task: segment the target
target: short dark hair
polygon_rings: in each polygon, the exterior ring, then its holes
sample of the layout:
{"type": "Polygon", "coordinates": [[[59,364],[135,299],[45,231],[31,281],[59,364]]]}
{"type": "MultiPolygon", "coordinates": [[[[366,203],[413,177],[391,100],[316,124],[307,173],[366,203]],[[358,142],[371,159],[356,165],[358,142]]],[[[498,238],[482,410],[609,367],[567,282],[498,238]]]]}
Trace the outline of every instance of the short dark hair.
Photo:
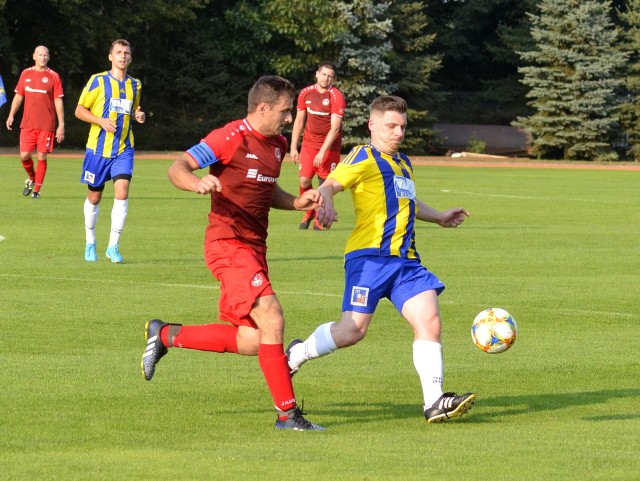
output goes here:
{"type": "Polygon", "coordinates": [[[401,113],[407,113],[407,106],[406,101],[402,98],[398,96],[388,95],[382,95],[373,100],[370,109],[371,113],[375,111],[383,113],[389,111],[393,111],[401,113]]]}
{"type": "Polygon", "coordinates": [[[317,68],[317,71],[319,71],[324,67],[328,68],[334,71],[334,73],[336,72],[336,68],[335,64],[329,61],[324,61],[320,63],[317,68]]]}
{"type": "Polygon", "coordinates": [[[288,80],[279,76],[271,75],[259,78],[249,91],[248,98],[248,113],[254,112],[261,103],[266,103],[270,106],[276,104],[281,97],[286,97],[293,99],[296,95],[296,91],[292,83],[288,80]]]}
{"type": "Polygon", "coordinates": [[[126,46],[130,48],[131,51],[131,46],[129,42],[127,40],[123,39],[116,39],[118,40],[113,41],[110,48],[109,53],[112,53],[115,46],[118,45],[126,46]]]}

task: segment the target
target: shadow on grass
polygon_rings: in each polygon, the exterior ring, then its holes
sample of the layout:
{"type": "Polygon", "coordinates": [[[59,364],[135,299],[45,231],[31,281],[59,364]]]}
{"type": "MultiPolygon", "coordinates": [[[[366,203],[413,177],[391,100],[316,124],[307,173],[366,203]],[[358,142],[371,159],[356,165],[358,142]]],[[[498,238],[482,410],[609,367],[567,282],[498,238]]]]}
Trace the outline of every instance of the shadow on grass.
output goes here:
{"type": "MultiPolygon", "coordinates": [[[[640,398],[640,389],[617,389],[613,390],[592,391],[563,393],[551,393],[536,395],[490,397],[485,400],[480,400],[478,405],[493,408],[502,408],[498,411],[492,413],[481,412],[478,417],[480,421],[489,421],[495,418],[532,412],[553,411],[573,407],[600,404],[619,398],[640,398]]],[[[616,420],[629,419],[630,412],[617,415],[613,414],[602,416],[586,417],[582,419],[593,421],[616,420]]],[[[632,413],[633,418],[640,418],[640,412],[632,413]]]]}
{"type": "MultiPolygon", "coordinates": [[[[640,389],[619,389],[615,390],[577,392],[569,393],[553,393],[533,395],[479,397],[471,411],[470,415],[462,417],[455,422],[476,423],[503,422],[506,417],[535,412],[546,412],[580,406],[601,404],[620,398],[640,398],[640,389]]],[[[414,404],[375,403],[371,404],[342,403],[333,403],[325,408],[307,406],[312,412],[339,417],[344,416],[344,420],[335,421],[334,424],[347,424],[379,421],[384,418],[394,419],[404,419],[413,418],[421,414],[421,407],[414,404]]],[[[640,412],[625,413],[583,417],[584,421],[601,422],[640,419],[640,412]]]]}

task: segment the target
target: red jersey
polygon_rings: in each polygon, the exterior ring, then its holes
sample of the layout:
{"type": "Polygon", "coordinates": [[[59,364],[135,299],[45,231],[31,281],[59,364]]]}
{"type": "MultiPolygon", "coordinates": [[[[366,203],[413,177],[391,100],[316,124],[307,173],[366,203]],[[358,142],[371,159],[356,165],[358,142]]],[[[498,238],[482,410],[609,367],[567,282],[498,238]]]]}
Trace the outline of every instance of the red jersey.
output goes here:
{"type": "Polygon", "coordinates": [[[24,97],[24,109],[20,129],[36,129],[50,131],[56,131],[56,120],[57,116],[54,101],[54,99],[64,97],[61,80],[58,74],[49,68],[42,71],[37,71],[33,66],[26,69],[22,72],[15,90],[16,93],[24,97]]]}
{"type": "Polygon", "coordinates": [[[231,122],[223,127],[212,131],[197,145],[186,151],[202,168],[209,166],[209,173],[219,178],[222,185],[222,191],[211,193],[211,210],[205,236],[207,241],[219,239],[236,238],[262,253],[266,253],[266,243],[269,213],[275,188],[281,169],[283,156],[288,147],[286,138],[282,135],[266,137],[252,128],[246,119],[231,122]]]}
{"type": "MultiPolygon", "coordinates": [[[[303,141],[319,149],[322,145],[330,129],[332,115],[343,117],[345,112],[346,104],[343,94],[333,85],[323,93],[319,91],[316,83],[303,89],[298,96],[297,105],[297,110],[306,110],[307,114],[303,141]]],[[[336,151],[340,152],[341,146],[341,131],[330,148],[331,151],[336,151]]]]}

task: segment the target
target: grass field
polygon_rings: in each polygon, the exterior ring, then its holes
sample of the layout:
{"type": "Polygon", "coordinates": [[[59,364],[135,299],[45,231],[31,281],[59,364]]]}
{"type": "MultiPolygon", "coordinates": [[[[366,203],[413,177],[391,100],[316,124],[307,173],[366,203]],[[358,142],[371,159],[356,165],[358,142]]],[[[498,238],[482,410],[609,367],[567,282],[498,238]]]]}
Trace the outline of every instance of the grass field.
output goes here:
{"type": "MultiPolygon", "coordinates": [[[[477,392],[478,399],[470,414],[447,424],[427,425],[421,413],[421,391],[411,358],[412,332],[387,301],[382,303],[366,339],[354,347],[307,364],[294,379],[298,399],[303,399],[308,418],[329,428],[323,433],[280,432],[273,427],[275,416],[256,358],[173,349],[161,362],[152,383],[142,380],[139,371],[144,322],[153,317],[190,324],[215,321],[219,290],[202,259],[202,238],[208,210],[208,199],[174,189],[165,177],[168,160],[138,160],[121,248],[126,264],[112,265],[105,257],[113,188],[106,189],[97,229],[99,263],[84,263],[83,187],[79,182],[81,159],[52,158],[40,201],[20,196],[25,174],[17,157],[0,157],[0,370],[0,478],[4,480],[474,480],[640,480],[640,370],[638,332],[640,317],[640,171],[434,167],[415,167],[419,196],[437,209],[462,205],[473,214],[460,229],[443,229],[426,223],[417,227],[418,248],[425,264],[448,285],[441,297],[446,390],[477,392]],[[492,305],[507,308],[519,322],[520,336],[511,351],[493,356],[480,352],[469,338],[474,314],[492,305]]],[[[272,212],[269,256],[272,279],[287,317],[286,339],[305,337],[320,323],[338,319],[343,277],[341,252],[353,222],[349,194],[339,195],[340,221],[330,232],[298,231],[299,213],[272,212]]],[[[285,164],[280,184],[289,191],[298,191],[294,165],[285,164]]]]}

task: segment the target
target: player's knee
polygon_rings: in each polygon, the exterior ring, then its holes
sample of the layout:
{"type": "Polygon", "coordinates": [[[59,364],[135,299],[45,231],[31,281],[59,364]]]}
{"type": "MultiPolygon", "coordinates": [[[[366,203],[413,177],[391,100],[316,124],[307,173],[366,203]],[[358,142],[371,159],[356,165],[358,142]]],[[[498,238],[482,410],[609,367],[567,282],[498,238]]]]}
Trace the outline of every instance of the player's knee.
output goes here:
{"type": "Polygon", "coordinates": [[[312,181],[310,178],[302,177],[299,180],[299,186],[302,188],[308,188],[312,187],[312,181]]]}
{"type": "Polygon", "coordinates": [[[342,348],[354,345],[365,337],[367,330],[367,326],[359,326],[352,322],[340,323],[336,324],[334,329],[332,329],[332,336],[337,347],[342,348]]]}
{"type": "Polygon", "coordinates": [[[336,345],[340,348],[348,347],[357,344],[364,336],[364,334],[360,335],[360,333],[355,333],[355,332],[350,336],[345,336],[342,338],[340,343],[336,343],[336,345]]]}
{"type": "Polygon", "coordinates": [[[351,331],[351,336],[350,340],[352,341],[352,344],[355,344],[361,340],[365,337],[367,330],[363,327],[359,327],[351,331]]]}
{"type": "Polygon", "coordinates": [[[253,356],[257,355],[260,342],[260,330],[242,326],[238,330],[236,337],[238,350],[238,354],[253,356]]]}
{"type": "Polygon", "coordinates": [[[250,314],[251,317],[260,331],[262,340],[268,339],[277,341],[283,337],[285,322],[282,309],[279,303],[275,299],[275,295],[271,298],[265,297],[260,298],[257,304],[252,310],[250,314]]]}
{"type": "Polygon", "coordinates": [[[420,321],[412,324],[416,338],[421,339],[426,339],[430,340],[439,341],[441,336],[441,321],[439,316],[433,316],[433,317],[426,319],[420,321]]]}
{"type": "Polygon", "coordinates": [[[88,191],[87,198],[91,204],[96,205],[97,205],[101,202],[102,194],[102,190],[93,190],[89,189],[88,191]]]}

